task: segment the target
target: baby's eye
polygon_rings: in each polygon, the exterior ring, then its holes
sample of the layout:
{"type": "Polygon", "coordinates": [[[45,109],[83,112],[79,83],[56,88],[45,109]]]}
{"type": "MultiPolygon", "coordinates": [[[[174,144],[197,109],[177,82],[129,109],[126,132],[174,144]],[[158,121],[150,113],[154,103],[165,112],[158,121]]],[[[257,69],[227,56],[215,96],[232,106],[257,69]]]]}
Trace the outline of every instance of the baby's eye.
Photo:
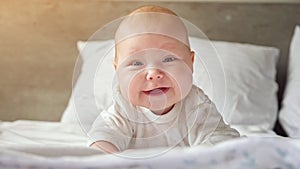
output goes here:
{"type": "Polygon", "coordinates": [[[134,66],[140,66],[144,65],[142,62],[138,61],[134,61],[134,63],[133,61],[131,65],[134,66]]]}
{"type": "Polygon", "coordinates": [[[171,62],[177,60],[177,58],[173,56],[170,56],[165,58],[164,57],[163,62],[171,62]]]}

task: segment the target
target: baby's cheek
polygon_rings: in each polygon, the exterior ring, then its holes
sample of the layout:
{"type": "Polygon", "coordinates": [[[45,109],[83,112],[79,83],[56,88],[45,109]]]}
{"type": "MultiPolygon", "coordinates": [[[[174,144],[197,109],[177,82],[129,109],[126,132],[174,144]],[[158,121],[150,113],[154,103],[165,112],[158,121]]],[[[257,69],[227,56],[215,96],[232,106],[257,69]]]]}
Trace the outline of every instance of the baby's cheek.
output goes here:
{"type": "Polygon", "coordinates": [[[124,84],[123,90],[124,96],[122,97],[127,97],[126,99],[131,103],[135,105],[138,105],[139,101],[139,92],[140,94],[142,80],[140,79],[142,78],[139,74],[135,74],[135,75],[130,76],[130,78],[127,78],[126,81],[123,82],[127,84],[125,86],[124,84]]]}
{"type": "Polygon", "coordinates": [[[129,83],[129,88],[127,92],[128,92],[128,96],[130,98],[127,100],[131,101],[129,102],[135,105],[137,104],[137,100],[138,100],[137,96],[137,92],[136,87],[137,87],[132,80],[130,84],[129,83]]]}
{"type": "Polygon", "coordinates": [[[131,79],[132,79],[132,75],[127,73],[126,72],[121,70],[120,68],[117,72],[118,80],[122,96],[127,100],[129,100],[128,97],[130,96],[128,96],[130,85],[129,87],[130,83],[131,79]]]}
{"type": "Polygon", "coordinates": [[[178,98],[183,99],[189,92],[192,87],[192,72],[190,68],[185,64],[183,64],[174,69],[170,70],[169,71],[170,75],[175,86],[175,92],[178,98]]]}

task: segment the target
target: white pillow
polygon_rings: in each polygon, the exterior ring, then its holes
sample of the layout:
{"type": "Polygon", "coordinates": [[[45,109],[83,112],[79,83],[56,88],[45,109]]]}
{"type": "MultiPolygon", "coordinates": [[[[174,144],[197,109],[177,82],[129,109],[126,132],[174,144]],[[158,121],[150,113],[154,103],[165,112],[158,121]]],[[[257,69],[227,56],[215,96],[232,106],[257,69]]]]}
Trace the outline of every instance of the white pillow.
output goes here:
{"type": "Polygon", "coordinates": [[[114,74],[113,62],[114,54],[114,40],[108,40],[106,41],[93,41],[85,42],[81,41],[77,42],[77,47],[80,53],[83,63],[81,69],[80,75],[76,81],[76,85],[73,88],[72,95],[66,108],[61,119],[61,122],[70,123],[75,123],[79,122],[83,125],[86,125],[88,130],[90,126],[101,111],[109,107],[112,103],[112,98],[111,85],[113,80],[114,74]],[[95,84],[101,84],[99,85],[93,85],[95,84]]]}
{"type": "Polygon", "coordinates": [[[279,119],[282,126],[290,137],[300,138],[300,124],[299,126],[300,118],[300,66],[299,68],[300,60],[300,25],[298,25],[297,27],[296,25],[290,46],[289,57],[288,67],[287,84],[285,88],[284,97],[282,104],[282,107],[279,114],[279,119]]]}
{"type": "MultiPolygon", "coordinates": [[[[276,67],[276,63],[278,59],[279,50],[273,47],[255,46],[255,45],[213,41],[211,42],[197,38],[190,38],[191,47],[196,53],[194,68],[194,83],[201,87],[214,102],[226,121],[232,125],[246,127],[256,127],[260,130],[268,130],[273,128],[276,119],[277,109],[277,100],[276,93],[278,88],[275,81],[276,67]],[[214,49],[211,44],[217,49],[214,49]],[[216,54],[216,50],[219,55],[216,54]]],[[[74,105],[71,101],[75,98],[80,97],[79,101],[80,105],[76,104],[76,110],[81,109],[78,113],[80,121],[89,127],[100,111],[106,108],[112,104],[111,86],[114,75],[114,70],[112,65],[112,61],[114,56],[113,41],[78,42],[78,48],[83,59],[82,71],[73,92],[72,97],[68,106],[64,113],[62,120],[64,122],[75,122],[77,121],[74,115],[74,105]],[[94,81],[95,82],[94,93],[90,92],[86,92],[90,87],[83,85],[79,85],[82,81],[86,81],[88,74],[94,75],[97,59],[107,53],[109,53],[100,66],[102,71],[96,73],[94,81]],[[95,98],[97,106],[93,103],[95,98]],[[79,112],[84,112],[81,116],[79,112]],[[85,93],[77,92],[80,90],[85,93]],[[89,101],[92,106],[88,105],[89,101]],[[95,107],[98,107],[96,111],[95,107]]]]}

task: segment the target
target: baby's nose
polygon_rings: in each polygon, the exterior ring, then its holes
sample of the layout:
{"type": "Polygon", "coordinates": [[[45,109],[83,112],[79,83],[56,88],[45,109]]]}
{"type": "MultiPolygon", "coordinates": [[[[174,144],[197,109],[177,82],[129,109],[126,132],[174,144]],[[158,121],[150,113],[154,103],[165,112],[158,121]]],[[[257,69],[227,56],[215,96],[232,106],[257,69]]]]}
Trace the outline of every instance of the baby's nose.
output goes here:
{"type": "Polygon", "coordinates": [[[147,80],[158,80],[163,78],[164,77],[163,72],[159,71],[161,70],[154,69],[150,69],[152,70],[148,70],[146,77],[147,80]]]}

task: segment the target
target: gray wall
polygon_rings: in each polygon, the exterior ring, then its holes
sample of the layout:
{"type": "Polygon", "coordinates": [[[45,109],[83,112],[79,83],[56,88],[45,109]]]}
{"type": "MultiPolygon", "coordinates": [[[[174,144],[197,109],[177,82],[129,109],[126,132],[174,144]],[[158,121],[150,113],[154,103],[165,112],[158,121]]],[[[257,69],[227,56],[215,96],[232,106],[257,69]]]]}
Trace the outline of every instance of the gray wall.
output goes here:
{"type": "Polygon", "coordinates": [[[106,2],[99,0],[82,1],[76,0],[29,0],[25,1],[15,0],[0,0],[0,7],[0,120],[7,120],[26,119],[55,121],[60,119],[61,115],[65,108],[72,89],[72,73],[77,58],[76,41],[81,40],[86,40],[99,28],[112,20],[124,15],[134,8],[144,4],[159,4],[174,10],[178,14],[198,26],[212,39],[251,43],[275,46],[281,48],[281,54],[279,74],[281,87],[279,95],[281,96],[285,78],[285,68],[290,40],[294,26],[300,23],[300,4],[263,4],[215,3],[177,2],[172,3],[126,2],[106,2]]]}

